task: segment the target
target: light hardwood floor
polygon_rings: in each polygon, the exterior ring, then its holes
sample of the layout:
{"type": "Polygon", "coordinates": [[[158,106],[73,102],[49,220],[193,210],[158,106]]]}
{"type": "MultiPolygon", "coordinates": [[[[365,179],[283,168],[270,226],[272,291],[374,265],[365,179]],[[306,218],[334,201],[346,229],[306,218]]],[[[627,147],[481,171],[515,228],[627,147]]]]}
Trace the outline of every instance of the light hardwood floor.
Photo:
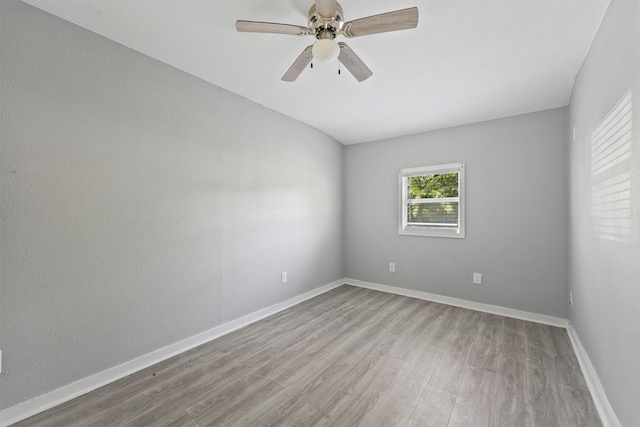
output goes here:
{"type": "Polygon", "coordinates": [[[285,426],[597,426],[601,424],[566,331],[560,328],[345,285],[312,299],[21,422],[16,426],[285,426]]]}

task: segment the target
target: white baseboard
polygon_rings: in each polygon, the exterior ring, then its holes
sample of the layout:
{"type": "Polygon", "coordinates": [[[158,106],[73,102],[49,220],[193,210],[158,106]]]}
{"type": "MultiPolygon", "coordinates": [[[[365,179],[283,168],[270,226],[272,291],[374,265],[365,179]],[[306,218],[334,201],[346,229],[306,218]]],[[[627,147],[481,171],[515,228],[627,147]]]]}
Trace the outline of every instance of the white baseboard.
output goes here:
{"type": "Polygon", "coordinates": [[[20,421],[94,390],[143,369],[174,356],[206,343],[214,339],[314,297],[344,284],[342,279],[300,295],[229,322],[149,353],[132,360],[80,380],[45,394],[0,411],[0,426],[4,427],[20,421]]]}
{"type": "Polygon", "coordinates": [[[567,319],[540,314],[498,306],[434,294],[385,285],[362,281],[354,279],[345,278],[344,283],[366,288],[391,293],[440,303],[508,317],[554,326],[566,328],[569,324],[567,319]]]}
{"type": "Polygon", "coordinates": [[[582,371],[595,405],[597,409],[604,427],[622,427],[611,407],[593,366],[572,324],[569,323],[567,330],[582,371]]]}

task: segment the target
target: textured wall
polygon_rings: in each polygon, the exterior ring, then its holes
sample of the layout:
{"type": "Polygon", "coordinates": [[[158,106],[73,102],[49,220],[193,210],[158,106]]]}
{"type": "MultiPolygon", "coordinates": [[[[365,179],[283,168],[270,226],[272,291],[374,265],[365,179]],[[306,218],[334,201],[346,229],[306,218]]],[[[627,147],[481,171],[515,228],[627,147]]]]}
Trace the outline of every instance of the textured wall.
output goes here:
{"type": "Polygon", "coordinates": [[[213,327],[342,278],[342,146],[325,134],[20,2],[1,1],[1,55],[0,197],[1,348],[4,352],[0,392],[3,409],[213,327]],[[289,284],[280,285],[280,271],[289,271],[289,284]]]}
{"type": "Polygon", "coordinates": [[[345,237],[346,275],[350,278],[437,294],[559,317],[567,317],[567,180],[566,109],[557,109],[371,143],[345,147],[345,237]],[[457,162],[465,162],[466,186],[466,239],[460,239],[398,235],[398,192],[397,173],[400,168],[457,162]],[[471,284],[473,271],[483,273],[483,286],[471,284]],[[388,262],[396,262],[396,274],[388,271],[388,262]]]}
{"type": "Polygon", "coordinates": [[[570,135],[575,128],[575,140],[570,143],[570,197],[570,287],[574,296],[574,305],[570,311],[570,318],[595,369],[615,413],[623,426],[636,426],[640,418],[640,242],[640,0],[613,0],[610,5],[576,80],[570,104],[570,135]]]}

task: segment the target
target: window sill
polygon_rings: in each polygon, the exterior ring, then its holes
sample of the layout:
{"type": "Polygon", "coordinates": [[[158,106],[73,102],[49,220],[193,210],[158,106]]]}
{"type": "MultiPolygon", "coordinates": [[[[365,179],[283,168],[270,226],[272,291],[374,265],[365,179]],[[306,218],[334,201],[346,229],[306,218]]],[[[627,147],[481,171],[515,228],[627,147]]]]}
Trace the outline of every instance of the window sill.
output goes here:
{"type": "Polygon", "coordinates": [[[403,229],[398,231],[399,235],[413,236],[428,237],[433,237],[456,238],[465,238],[465,234],[464,231],[454,230],[435,230],[413,229],[403,229]]]}

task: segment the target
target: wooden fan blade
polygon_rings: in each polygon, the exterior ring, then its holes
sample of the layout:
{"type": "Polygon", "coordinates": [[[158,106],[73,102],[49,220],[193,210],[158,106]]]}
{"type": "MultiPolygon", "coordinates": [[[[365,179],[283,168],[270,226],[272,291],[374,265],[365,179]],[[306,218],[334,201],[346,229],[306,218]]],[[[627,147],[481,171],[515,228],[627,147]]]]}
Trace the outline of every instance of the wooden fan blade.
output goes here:
{"type": "Polygon", "coordinates": [[[317,13],[324,18],[329,19],[335,17],[337,8],[337,0],[315,0],[316,9],[317,13]]]}
{"type": "Polygon", "coordinates": [[[266,22],[252,21],[238,20],[236,23],[236,27],[237,31],[242,32],[269,33],[304,36],[308,35],[312,32],[309,28],[295,25],[285,24],[266,22]]]}
{"type": "Polygon", "coordinates": [[[313,58],[312,53],[312,44],[306,48],[302,52],[282,78],[282,81],[292,82],[295,81],[302,72],[309,64],[313,58]]]}
{"type": "Polygon", "coordinates": [[[356,79],[360,82],[370,77],[373,73],[346,43],[342,42],[339,42],[340,52],[338,59],[351,73],[356,79]]]}
{"type": "Polygon", "coordinates": [[[413,7],[406,9],[400,10],[358,19],[344,23],[342,31],[346,37],[356,37],[373,34],[414,28],[418,25],[418,7],[413,7]]]}

